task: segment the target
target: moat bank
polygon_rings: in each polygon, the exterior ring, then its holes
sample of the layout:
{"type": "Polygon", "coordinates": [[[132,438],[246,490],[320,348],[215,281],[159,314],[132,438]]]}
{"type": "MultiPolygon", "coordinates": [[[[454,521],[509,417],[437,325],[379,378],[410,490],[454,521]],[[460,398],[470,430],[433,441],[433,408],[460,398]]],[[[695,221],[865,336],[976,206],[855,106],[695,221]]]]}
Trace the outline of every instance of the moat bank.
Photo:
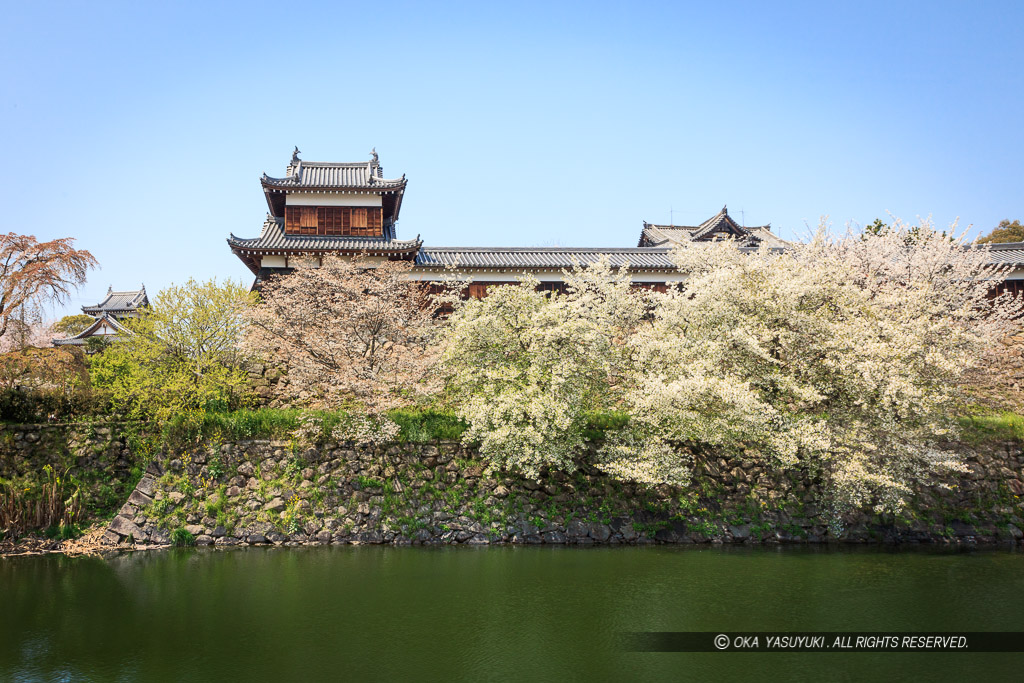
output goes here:
{"type": "Polygon", "coordinates": [[[621,631],[1014,631],[1024,610],[1024,552],[933,548],[888,552],[883,548],[682,546],[569,548],[559,547],[418,548],[332,546],[303,548],[174,549],[169,551],[124,553],[107,560],[56,555],[0,559],[0,680],[424,680],[750,680],[752,670],[759,680],[1018,680],[1020,654],[922,653],[685,654],[623,652],[616,638],[621,631]]]}
{"type": "Polygon", "coordinates": [[[647,490],[617,482],[584,466],[572,474],[555,472],[538,480],[486,474],[473,449],[454,443],[411,444],[359,447],[330,444],[304,448],[293,441],[209,441],[144,458],[133,452],[118,426],[61,426],[5,425],[0,476],[9,479],[25,476],[47,464],[65,468],[86,482],[86,497],[93,509],[118,511],[104,537],[109,544],[138,545],[180,542],[222,546],[277,544],[516,544],[882,543],[1018,544],[1024,534],[1024,457],[1018,443],[1002,442],[962,450],[969,468],[951,491],[923,490],[899,518],[859,512],[837,521],[823,505],[820,484],[810,476],[776,476],[751,463],[699,452],[691,488],[647,490]]]}

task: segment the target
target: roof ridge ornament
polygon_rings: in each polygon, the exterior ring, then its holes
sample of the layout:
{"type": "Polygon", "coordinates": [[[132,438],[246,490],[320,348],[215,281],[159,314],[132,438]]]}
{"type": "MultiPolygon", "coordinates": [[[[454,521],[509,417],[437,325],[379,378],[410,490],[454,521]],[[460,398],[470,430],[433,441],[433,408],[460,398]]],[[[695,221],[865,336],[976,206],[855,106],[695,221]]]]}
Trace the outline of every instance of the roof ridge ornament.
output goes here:
{"type": "Polygon", "coordinates": [[[373,147],[370,154],[372,158],[372,164],[376,166],[376,165],[380,165],[379,164],[378,154],[376,152],[375,147],[373,147]]]}
{"type": "Polygon", "coordinates": [[[300,160],[298,156],[301,152],[297,146],[295,145],[291,161],[293,165],[297,164],[300,160]]]}

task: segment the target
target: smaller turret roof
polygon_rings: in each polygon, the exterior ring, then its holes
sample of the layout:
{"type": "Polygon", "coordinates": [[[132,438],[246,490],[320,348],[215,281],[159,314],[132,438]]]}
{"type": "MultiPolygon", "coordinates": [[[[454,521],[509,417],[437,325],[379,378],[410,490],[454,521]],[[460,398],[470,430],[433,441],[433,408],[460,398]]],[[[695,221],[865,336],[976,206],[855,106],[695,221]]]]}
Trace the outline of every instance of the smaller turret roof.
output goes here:
{"type": "Polygon", "coordinates": [[[99,316],[109,313],[113,314],[133,312],[139,308],[149,304],[144,284],[140,290],[122,291],[113,291],[111,286],[108,290],[106,298],[94,306],[83,306],[82,311],[88,315],[99,316]]]}
{"type": "Polygon", "coordinates": [[[656,225],[645,222],[638,244],[642,247],[667,247],[672,245],[694,241],[708,241],[722,237],[731,237],[741,241],[744,246],[759,246],[763,244],[773,248],[785,248],[790,244],[772,233],[770,224],[762,226],[742,226],[734,221],[727,211],[727,207],[723,206],[722,210],[697,226],[673,225],[656,225]]]}
{"type": "Polygon", "coordinates": [[[280,178],[263,175],[261,181],[264,187],[282,190],[334,189],[339,190],[367,190],[384,192],[402,190],[407,185],[405,177],[390,179],[385,178],[375,150],[371,152],[371,159],[365,162],[316,162],[304,161],[298,158],[299,151],[297,147],[286,170],[286,175],[280,178]]]}
{"type": "Polygon", "coordinates": [[[120,334],[131,334],[116,318],[103,312],[91,325],[81,332],[76,335],[65,338],[56,338],[52,339],[52,343],[56,346],[83,346],[88,338],[96,336],[100,336],[109,339],[115,338],[120,334]],[[108,333],[100,333],[101,328],[107,328],[112,331],[108,333]]]}

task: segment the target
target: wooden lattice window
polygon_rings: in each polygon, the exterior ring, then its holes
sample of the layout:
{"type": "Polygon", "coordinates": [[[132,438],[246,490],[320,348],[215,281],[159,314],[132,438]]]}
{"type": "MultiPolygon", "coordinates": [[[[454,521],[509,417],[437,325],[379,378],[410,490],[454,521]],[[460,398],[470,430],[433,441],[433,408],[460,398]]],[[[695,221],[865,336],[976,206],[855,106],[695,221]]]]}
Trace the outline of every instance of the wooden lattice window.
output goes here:
{"type": "Polygon", "coordinates": [[[344,235],[349,225],[350,211],[348,207],[320,207],[318,210],[318,234],[325,235],[344,235]]]}
{"type": "Polygon", "coordinates": [[[323,207],[287,206],[285,212],[285,234],[356,236],[381,236],[383,223],[381,207],[323,207]]]}

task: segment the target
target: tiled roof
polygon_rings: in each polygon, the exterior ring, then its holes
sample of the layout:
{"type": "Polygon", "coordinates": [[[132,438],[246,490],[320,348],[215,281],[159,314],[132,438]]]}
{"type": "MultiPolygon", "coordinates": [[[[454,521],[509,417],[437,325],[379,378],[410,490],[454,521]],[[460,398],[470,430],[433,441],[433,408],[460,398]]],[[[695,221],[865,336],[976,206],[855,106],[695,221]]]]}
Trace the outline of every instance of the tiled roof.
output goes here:
{"type": "Polygon", "coordinates": [[[148,305],[148,299],[144,285],[141,290],[127,291],[115,291],[108,289],[107,297],[96,306],[83,306],[82,311],[87,314],[94,315],[105,313],[126,312],[133,311],[142,306],[148,305]]]}
{"type": "Polygon", "coordinates": [[[669,250],[661,248],[580,248],[546,247],[529,248],[513,247],[424,247],[417,254],[415,264],[419,268],[441,268],[455,265],[465,268],[538,268],[561,269],[570,268],[577,264],[584,265],[596,262],[602,255],[608,255],[611,265],[618,267],[628,264],[631,269],[677,269],[669,257],[669,250]]]}
{"type": "Polygon", "coordinates": [[[990,255],[990,262],[996,264],[1005,265],[1024,266],[1024,242],[1016,242],[1014,243],[996,243],[977,245],[976,248],[987,249],[990,255]]]}
{"type": "Polygon", "coordinates": [[[274,178],[264,174],[261,180],[264,186],[282,189],[356,189],[385,191],[390,190],[398,190],[404,188],[407,182],[404,176],[396,179],[387,179],[382,177],[382,168],[372,160],[367,162],[310,162],[297,160],[295,164],[288,167],[286,178],[274,178]]]}
{"type": "Polygon", "coordinates": [[[80,346],[85,344],[87,339],[94,336],[101,336],[107,339],[115,338],[119,334],[128,333],[127,329],[113,317],[104,313],[99,317],[87,328],[78,334],[67,338],[58,338],[52,339],[52,343],[56,346],[69,345],[80,346]],[[97,330],[103,326],[108,326],[114,330],[116,334],[96,335],[97,330]]]}
{"type": "Polygon", "coordinates": [[[727,214],[727,208],[723,207],[721,211],[697,226],[658,225],[645,223],[638,244],[642,246],[666,246],[693,241],[708,241],[719,235],[727,235],[737,238],[746,246],[758,246],[762,244],[776,248],[785,248],[790,244],[772,233],[769,225],[748,227],[739,225],[727,214]]]}
{"type": "Polygon", "coordinates": [[[285,235],[283,219],[267,215],[260,237],[254,238],[240,238],[231,234],[227,241],[231,247],[237,249],[277,250],[286,251],[318,251],[341,250],[376,252],[414,251],[422,245],[421,240],[395,240],[395,229],[393,225],[384,227],[384,237],[297,235],[285,235]]]}

